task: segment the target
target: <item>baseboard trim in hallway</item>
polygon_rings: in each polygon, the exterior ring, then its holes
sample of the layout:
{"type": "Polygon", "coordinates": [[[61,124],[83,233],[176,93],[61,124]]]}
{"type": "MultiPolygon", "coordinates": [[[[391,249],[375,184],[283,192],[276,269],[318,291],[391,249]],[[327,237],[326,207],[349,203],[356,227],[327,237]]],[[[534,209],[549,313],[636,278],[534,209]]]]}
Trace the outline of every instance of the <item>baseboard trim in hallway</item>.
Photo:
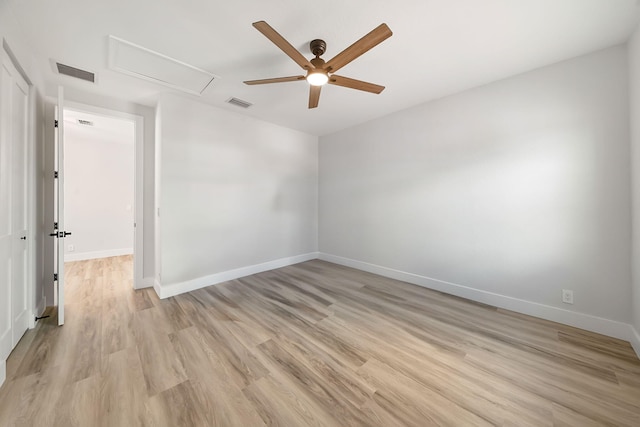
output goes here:
{"type": "Polygon", "coordinates": [[[66,253],[64,256],[64,262],[71,262],[87,260],[104,258],[120,256],[133,254],[133,248],[122,248],[118,249],[115,249],[99,251],[70,253],[66,253]]]}

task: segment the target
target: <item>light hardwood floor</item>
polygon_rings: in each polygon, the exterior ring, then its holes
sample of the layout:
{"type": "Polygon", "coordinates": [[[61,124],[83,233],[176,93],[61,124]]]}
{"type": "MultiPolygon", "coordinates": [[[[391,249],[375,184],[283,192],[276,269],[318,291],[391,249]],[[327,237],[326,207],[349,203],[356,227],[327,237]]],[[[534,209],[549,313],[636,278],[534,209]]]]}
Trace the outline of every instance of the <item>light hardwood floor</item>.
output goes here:
{"type": "Polygon", "coordinates": [[[151,290],[131,290],[131,257],[116,257],[68,264],[66,326],[56,327],[54,318],[44,320],[26,334],[8,360],[8,380],[0,390],[0,426],[264,426],[427,426],[431,425],[578,426],[640,426],[640,363],[628,343],[483,305],[321,261],[308,262],[248,277],[160,301],[151,290]]]}

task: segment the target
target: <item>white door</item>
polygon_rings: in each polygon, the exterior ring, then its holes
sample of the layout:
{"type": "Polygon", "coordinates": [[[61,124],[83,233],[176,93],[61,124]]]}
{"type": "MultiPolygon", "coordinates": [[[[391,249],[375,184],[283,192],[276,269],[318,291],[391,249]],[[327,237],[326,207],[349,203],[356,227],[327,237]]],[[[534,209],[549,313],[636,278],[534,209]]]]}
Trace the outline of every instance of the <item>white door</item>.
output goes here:
{"type": "Polygon", "coordinates": [[[12,95],[13,99],[12,106],[12,138],[13,144],[12,161],[13,165],[12,173],[12,287],[13,346],[15,346],[29,326],[29,320],[28,316],[29,310],[27,285],[27,141],[28,93],[29,89],[27,84],[22,77],[16,71],[12,95]]]}
{"type": "Polygon", "coordinates": [[[54,272],[56,279],[56,300],[58,319],[58,325],[64,325],[64,238],[71,233],[66,232],[64,226],[64,173],[63,169],[64,163],[64,111],[63,104],[64,102],[63,89],[60,85],[58,88],[58,102],[55,113],[55,128],[56,126],[55,139],[54,170],[56,174],[54,192],[54,229],[52,235],[56,240],[54,252],[55,262],[54,272]]]}
{"type": "Polygon", "coordinates": [[[0,359],[5,359],[18,342],[29,326],[29,311],[27,277],[27,152],[28,85],[16,69],[4,50],[1,50],[0,94],[0,262],[0,359]]]}

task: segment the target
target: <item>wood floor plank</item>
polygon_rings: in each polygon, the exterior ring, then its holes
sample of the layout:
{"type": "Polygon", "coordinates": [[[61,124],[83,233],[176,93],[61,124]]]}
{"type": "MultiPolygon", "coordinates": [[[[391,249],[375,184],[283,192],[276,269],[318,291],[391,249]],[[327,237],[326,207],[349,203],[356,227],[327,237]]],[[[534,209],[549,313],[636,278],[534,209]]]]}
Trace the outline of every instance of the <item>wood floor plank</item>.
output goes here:
{"type": "Polygon", "coordinates": [[[272,375],[296,390],[299,394],[304,394],[310,399],[316,402],[328,412],[334,414],[344,425],[355,426],[364,426],[371,425],[371,420],[361,411],[349,401],[342,398],[343,394],[330,379],[320,376],[306,365],[305,361],[297,359],[293,354],[289,353],[281,343],[273,339],[262,344],[258,347],[269,370],[272,375]]]}
{"type": "Polygon", "coordinates": [[[24,425],[28,421],[34,418],[28,414],[30,410],[31,414],[38,406],[36,399],[39,388],[44,374],[41,371],[30,375],[23,376],[8,380],[0,390],[0,425],[5,426],[24,425]]]}
{"type": "Polygon", "coordinates": [[[591,419],[567,408],[561,405],[553,404],[553,423],[554,427],[599,427],[603,426],[602,422],[591,419]]]}
{"type": "Polygon", "coordinates": [[[588,418],[603,425],[628,426],[640,425],[640,411],[636,406],[601,392],[597,386],[585,386],[584,381],[577,385],[572,379],[556,378],[553,374],[533,375],[537,371],[533,368],[530,375],[525,376],[520,364],[502,356],[472,353],[467,356],[467,361],[473,366],[508,380],[528,391],[567,408],[583,417],[588,418]]]}
{"type": "Polygon", "coordinates": [[[157,306],[163,313],[163,317],[169,321],[173,330],[181,330],[192,326],[193,324],[188,315],[179,304],[175,297],[170,297],[157,306]]]}
{"type": "MultiPolygon", "coordinates": [[[[260,294],[247,287],[243,287],[244,298],[251,298],[251,314],[257,322],[267,325],[276,337],[280,334],[291,335],[301,335],[307,339],[312,340],[320,347],[355,366],[361,366],[367,359],[367,355],[360,352],[347,340],[341,339],[318,328],[312,323],[300,316],[293,310],[288,310],[270,301],[263,299],[260,294]]],[[[242,283],[241,279],[238,283],[242,283]]]]}
{"type": "Polygon", "coordinates": [[[207,414],[206,420],[207,424],[213,426],[244,425],[258,426],[263,424],[262,420],[247,398],[242,394],[233,372],[229,371],[227,365],[220,360],[223,356],[216,353],[217,344],[208,334],[204,334],[195,327],[191,327],[179,331],[171,335],[171,340],[182,363],[185,367],[189,380],[194,388],[203,392],[198,395],[199,403],[207,414]]]}
{"type": "Polygon", "coordinates": [[[155,305],[151,296],[152,292],[148,289],[141,289],[130,293],[131,297],[129,299],[131,306],[132,304],[133,311],[138,311],[154,307],[155,305]]]}
{"type": "Polygon", "coordinates": [[[132,322],[133,333],[135,337],[138,353],[141,361],[148,394],[154,395],[171,388],[187,380],[184,369],[171,345],[169,334],[173,332],[171,325],[162,315],[158,308],[149,308],[135,313],[132,322]]]}
{"type": "MultiPolygon", "coordinates": [[[[497,425],[490,419],[484,418],[485,414],[476,414],[461,406],[445,398],[438,392],[424,387],[419,383],[375,359],[371,359],[358,370],[359,374],[377,388],[374,398],[375,402],[385,411],[400,419],[405,425],[455,425],[482,426],[497,425]]],[[[503,420],[497,420],[497,424],[501,424],[503,420]]]]}
{"type": "Polygon", "coordinates": [[[64,387],[62,394],[65,398],[59,400],[60,404],[56,408],[54,426],[82,427],[87,426],[98,426],[100,423],[100,389],[101,379],[98,374],[70,384],[64,387]]]}
{"type": "Polygon", "coordinates": [[[235,377],[236,382],[243,388],[252,382],[268,374],[268,371],[256,357],[252,349],[248,348],[223,326],[217,322],[211,322],[203,333],[215,341],[215,346],[216,352],[220,354],[220,360],[235,377]]]}
{"type": "Polygon", "coordinates": [[[125,425],[135,427],[145,425],[147,417],[145,403],[148,398],[147,389],[140,359],[136,347],[130,347],[107,356],[107,361],[101,376],[99,412],[100,416],[100,426],[113,427],[125,425]]]}
{"type": "Polygon", "coordinates": [[[316,260],[281,268],[161,300],[152,289],[133,290],[133,257],[123,256],[69,263],[66,268],[67,316],[64,327],[57,327],[55,316],[39,321],[36,328],[27,332],[7,361],[7,380],[0,390],[0,426],[7,426],[276,426],[481,426],[640,426],[640,361],[627,342],[478,303],[368,273],[316,260]]]}
{"type": "MultiPolygon", "coordinates": [[[[14,402],[16,406],[9,406],[12,417],[10,416],[11,421],[5,425],[11,426],[14,425],[24,426],[31,425],[55,425],[55,421],[59,414],[57,409],[62,406],[60,403],[63,398],[62,391],[70,384],[66,381],[66,377],[61,370],[55,369],[49,369],[18,379],[18,383],[21,387],[17,387],[19,393],[18,397],[14,402]]],[[[0,413],[7,409],[0,409],[0,413]]]]}
{"type": "MultiPolygon", "coordinates": [[[[373,354],[376,359],[383,360],[394,369],[415,380],[425,387],[439,389],[439,393],[453,401],[471,407],[480,412],[484,410],[491,413],[499,409],[502,413],[499,417],[507,419],[512,415],[522,423],[528,425],[545,425],[543,420],[552,418],[549,403],[530,393],[526,393],[494,375],[487,375],[481,371],[474,370],[465,365],[465,361],[457,355],[431,348],[416,341],[410,336],[403,336],[399,330],[397,333],[398,337],[389,336],[382,333],[369,333],[363,328],[353,330],[350,335],[358,335],[360,345],[373,354]],[[455,382],[449,383],[449,378],[455,378],[455,382]],[[443,388],[441,384],[450,384],[443,388]]],[[[333,319],[324,321],[322,325],[337,334],[342,334],[341,329],[350,330],[351,326],[333,319]]],[[[383,323],[382,328],[387,327],[383,323]]]]}
{"type": "Polygon", "coordinates": [[[246,397],[254,406],[260,415],[265,425],[281,427],[298,426],[336,427],[344,425],[314,401],[309,399],[304,395],[296,392],[289,387],[278,382],[269,375],[258,380],[247,387],[243,390],[246,397]]]}
{"type": "Polygon", "coordinates": [[[135,338],[131,327],[132,313],[127,304],[122,304],[121,298],[113,297],[106,297],[103,307],[102,318],[102,350],[103,354],[110,354],[135,345],[135,338]]]}
{"type": "Polygon", "coordinates": [[[213,409],[206,405],[206,400],[203,398],[205,394],[200,385],[190,381],[185,381],[150,398],[146,403],[147,411],[151,416],[152,420],[151,425],[162,427],[172,427],[176,426],[193,427],[200,427],[213,426],[213,409]]]}
{"type": "Polygon", "coordinates": [[[41,322],[37,328],[26,333],[30,335],[35,335],[28,346],[28,349],[18,348],[27,342],[22,339],[7,361],[7,379],[16,378],[31,375],[35,373],[45,371],[55,366],[56,355],[63,346],[60,342],[60,336],[65,335],[63,330],[50,322],[41,322]],[[17,363],[13,363],[14,355],[22,355],[17,363]]]}
{"type": "Polygon", "coordinates": [[[371,398],[375,391],[375,389],[362,380],[351,368],[332,355],[326,352],[312,342],[298,337],[281,336],[276,341],[279,347],[283,348],[288,353],[316,375],[317,377],[330,384],[335,391],[340,396],[339,400],[348,402],[355,407],[361,407],[371,398]]]}
{"type": "Polygon", "coordinates": [[[272,338],[270,334],[259,325],[245,317],[243,317],[236,321],[224,322],[223,325],[228,331],[231,334],[246,347],[250,349],[254,348],[258,345],[272,338]]]}

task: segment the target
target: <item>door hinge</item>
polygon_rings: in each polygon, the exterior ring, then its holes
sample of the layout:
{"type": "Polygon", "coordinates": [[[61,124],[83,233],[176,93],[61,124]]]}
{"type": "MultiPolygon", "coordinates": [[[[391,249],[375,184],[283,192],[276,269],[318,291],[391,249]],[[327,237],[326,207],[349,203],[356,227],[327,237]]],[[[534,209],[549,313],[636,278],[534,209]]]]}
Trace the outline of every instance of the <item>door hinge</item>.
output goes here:
{"type": "Polygon", "coordinates": [[[54,179],[55,179],[59,178],[59,174],[58,171],[54,171],[54,179]]]}
{"type": "Polygon", "coordinates": [[[53,228],[54,230],[58,230],[58,222],[54,222],[53,228]]]}
{"type": "Polygon", "coordinates": [[[57,281],[58,281],[58,274],[56,273],[53,274],[54,282],[57,281]]]}
{"type": "Polygon", "coordinates": [[[58,128],[58,120],[54,120],[54,127],[57,128],[58,128]]]}

